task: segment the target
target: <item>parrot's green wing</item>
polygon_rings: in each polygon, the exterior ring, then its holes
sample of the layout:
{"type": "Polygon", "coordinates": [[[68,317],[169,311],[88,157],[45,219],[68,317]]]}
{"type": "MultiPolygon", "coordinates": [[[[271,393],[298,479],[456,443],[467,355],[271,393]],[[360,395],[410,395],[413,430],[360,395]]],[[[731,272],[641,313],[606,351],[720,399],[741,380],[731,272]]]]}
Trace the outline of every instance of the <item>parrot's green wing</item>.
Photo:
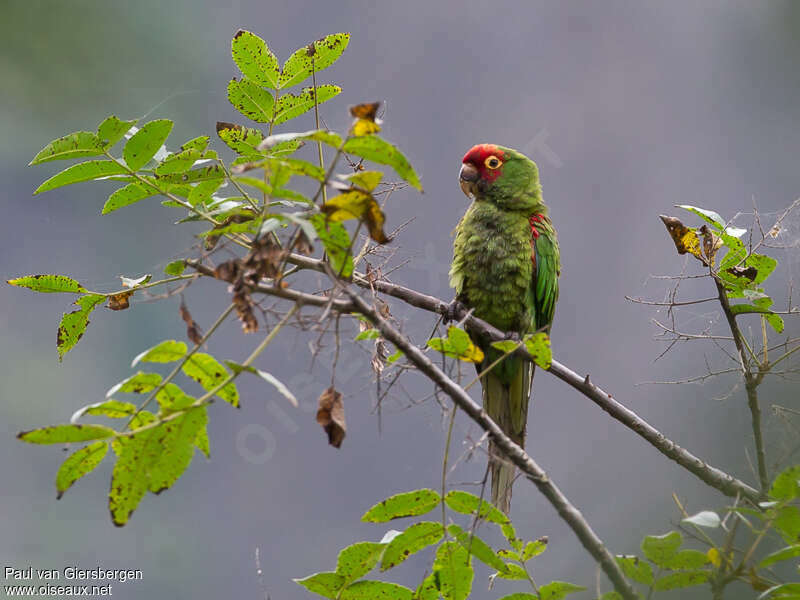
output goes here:
{"type": "Polygon", "coordinates": [[[558,281],[560,269],[559,247],[555,231],[549,219],[545,216],[537,215],[536,219],[531,221],[533,237],[533,249],[534,275],[532,281],[532,297],[534,309],[534,329],[548,328],[553,320],[555,305],[559,295],[558,281]]]}

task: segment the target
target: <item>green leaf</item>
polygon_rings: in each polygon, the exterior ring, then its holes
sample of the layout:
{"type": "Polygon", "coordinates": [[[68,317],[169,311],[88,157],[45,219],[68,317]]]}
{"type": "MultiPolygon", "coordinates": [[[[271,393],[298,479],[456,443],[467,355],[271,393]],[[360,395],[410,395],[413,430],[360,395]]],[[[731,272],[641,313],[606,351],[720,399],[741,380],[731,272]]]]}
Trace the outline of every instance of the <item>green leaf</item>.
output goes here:
{"type": "Polygon", "coordinates": [[[446,600],[464,600],[470,595],[474,574],[470,557],[465,549],[455,542],[447,542],[438,547],[433,566],[434,577],[438,578],[440,591],[446,600]]]}
{"type": "Polygon", "coordinates": [[[20,287],[24,287],[40,293],[82,293],[87,291],[79,282],[67,276],[59,275],[41,274],[43,275],[35,275],[25,276],[14,279],[8,280],[7,283],[13,286],[20,287]]]}
{"type": "MultiPolygon", "coordinates": [[[[281,95],[275,108],[275,117],[274,124],[280,124],[296,117],[314,108],[315,104],[315,96],[313,87],[303,88],[299,95],[288,93],[281,95]]],[[[341,87],[329,84],[317,85],[316,92],[316,104],[319,105],[336,96],[341,92],[341,87]]]]}
{"type": "Polygon", "coordinates": [[[109,507],[114,524],[120,526],[125,525],[147,490],[157,493],[171,486],[187,467],[192,457],[195,437],[201,428],[207,421],[205,406],[190,411],[176,418],[117,440],[114,448],[118,456],[112,475],[112,481],[109,496],[109,507]]]}
{"type": "Polygon", "coordinates": [[[140,182],[136,182],[128,184],[124,187],[117,190],[110,195],[103,207],[102,214],[107,214],[125,206],[135,203],[141,200],[155,195],[159,193],[158,189],[140,182]]]}
{"type": "Polygon", "coordinates": [[[499,341],[492,342],[491,346],[505,353],[509,353],[515,350],[520,344],[511,340],[503,340],[499,341]]]}
{"type": "Polygon", "coordinates": [[[664,591],[673,589],[689,587],[702,584],[708,581],[710,575],[708,571],[694,570],[696,571],[684,571],[674,572],[656,580],[652,588],[657,591],[664,591]]]}
{"type": "Polygon", "coordinates": [[[63,357],[80,340],[89,324],[89,316],[94,309],[104,301],[105,297],[100,295],[88,294],[79,298],[73,303],[80,308],[69,313],[64,313],[60,322],[57,334],[57,349],[60,361],[63,357]]]}
{"type": "Polygon", "coordinates": [[[786,583],[771,587],[758,596],[757,600],[763,600],[770,598],[788,600],[796,600],[800,599],[800,583],[786,583]]]}
{"type": "Polygon", "coordinates": [[[782,333],[784,328],[784,321],[780,316],[774,313],[766,307],[748,304],[734,304],[730,306],[731,313],[735,315],[752,313],[763,314],[764,317],[777,333],[782,333]]]}
{"type": "Polygon", "coordinates": [[[218,158],[217,153],[212,150],[204,152],[192,148],[171,154],[159,163],[155,170],[155,175],[165,175],[185,172],[193,166],[196,162],[212,160],[218,158]]]}
{"type": "Polygon", "coordinates": [[[186,142],[180,146],[180,151],[195,150],[199,152],[204,152],[210,140],[210,136],[199,136],[186,142]]]}
{"type": "Polygon", "coordinates": [[[159,176],[155,177],[158,183],[173,184],[188,184],[202,182],[219,180],[217,187],[221,184],[226,174],[218,164],[209,166],[184,172],[159,176]]]}
{"type": "Polygon", "coordinates": [[[163,388],[159,390],[156,396],[156,400],[161,408],[162,413],[168,414],[180,410],[184,410],[193,404],[197,399],[185,393],[180,387],[173,383],[169,382],[163,388]]]}
{"type": "Polygon", "coordinates": [[[641,545],[642,550],[647,559],[659,566],[664,566],[677,552],[682,542],[682,538],[679,532],[673,531],[660,536],[646,536],[641,545]]]}
{"type": "Polygon", "coordinates": [[[713,211],[696,207],[689,205],[675,205],[678,207],[686,210],[700,217],[705,221],[715,227],[719,231],[723,231],[725,226],[725,222],[719,214],[713,211]]]}
{"type": "Polygon", "coordinates": [[[468,533],[456,524],[451,524],[448,528],[448,532],[471,554],[489,566],[501,572],[506,570],[506,563],[500,559],[490,546],[479,537],[477,535],[468,533]]]}
{"type": "Polygon", "coordinates": [[[262,141],[259,146],[259,150],[268,151],[272,152],[276,148],[289,143],[302,143],[302,141],[319,141],[335,148],[341,146],[343,142],[342,138],[334,132],[325,130],[312,130],[304,132],[299,132],[276,134],[269,136],[262,141]]]}
{"type": "Polygon", "coordinates": [[[93,440],[106,439],[114,436],[116,432],[112,429],[108,427],[100,425],[66,424],[61,424],[18,433],[17,438],[28,443],[45,444],[60,444],[93,440]]]}
{"type": "Polygon", "coordinates": [[[202,406],[188,410],[185,414],[161,424],[157,427],[137,435],[148,435],[148,444],[155,443],[159,446],[158,456],[153,463],[148,474],[149,483],[148,488],[151,492],[157,494],[173,485],[189,465],[193,456],[195,439],[200,430],[205,427],[208,421],[206,407],[202,406]]]}
{"type": "Polygon", "coordinates": [[[345,578],[334,572],[319,572],[302,579],[293,579],[294,582],[304,587],[314,593],[332,599],[336,599],[340,591],[345,585],[345,578]]]}
{"type": "Polygon", "coordinates": [[[383,177],[383,173],[379,171],[359,171],[354,173],[345,175],[338,175],[336,176],[367,192],[372,192],[381,181],[383,177]]]}
{"type": "Polygon", "coordinates": [[[499,571],[494,575],[502,579],[513,580],[527,580],[528,576],[524,569],[518,565],[509,563],[504,566],[506,567],[505,571],[499,571]]]}
{"type": "Polygon", "coordinates": [[[422,521],[412,525],[403,532],[392,539],[384,551],[381,563],[381,571],[385,571],[402,563],[411,555],[439,541],[444,534],[442,524],[438,522],[422,521]]]}
{"type": "Polygon", "coordinates": [[[157,373],[149,373],[140,371],[111,387],[106,393],[107,398],[112,396],[118,392],[125,393],[135,393],[139,394],[149,392],[156,388],[162,381],[161,375],[157,373]]]}
{"type": "Polygon", "coordinates": [[[415,591],[413,596],[413,600],[439,600],[440,596],[436,579],[432,573],[423,579],[423,580],[415,591]]]}
{"type": "Polygon", "coordinates": [[[636,556],[630,555],[617,555],[615,559],[627,577],[635,581],[649,586],[653,584],[654,580],[653,572],[649,563],[636,556]]]}
{"type": "Polygon", "coordinates": [[[284,88],[293,86],[302,82],[314,72],[318,73],[332,64],[339,58],[349,43],[350,33],[336,33],[327,36],[295,51],[284,64],[279,79],[279,87],[284,88]]]}
{"type": "Polygon", "coordinates": [[[552,358],[550,340],[549,336],[545,333],[537,333],[532,336],[525,339],[525,347],[534,360],[535,364],[545,369],[549,369],[552,362],[552,358]]]}
{"type": "Polygon", "coordinates": [[[397,350],[396,352],[389,356],[386,360],[387,363],[392,364],[403,358],[404,354],[402,350],[397,350]]]}
{"type": "Polygon", "coordinates": [[[322,214],[318,213],[309,218],[314,227],[318,237],[327,251],[331,265],[336,273],[348,279],[352,274],[354,268],[352,255],[350,247],[351,243],[349,235],[345,227],[340,223],[329,220],[322,214]]]}
{"type": "Polygon", "coordinates": [[[79,131],[54,140],[44,147],[32,160],[28,165],[34,165],[50,161],[102,155],[104,151],[104,146],[101,140],[93,132],[79,131]]]}
{"type": "Polygon", "coordinates": [[[355,337],[354,341],[369,340],[375,339],[380,337],[380,333],[377,329],[371,328],[361,332],[355,337]]]}
{"type": "Polygon", "coordinates": [[[512,550],[506,549],[499,549],[497,553],[502,559],[517,561],[521,561],[521,557],[520,554],[512,550]]]}
{"type": "Polygon", "coordinates": [[[532,558],[541,554],[546,550],[547,546],[547,538],[536,540],[527,543],[523,551],[522,560],[526,561],[532,558]]]}
{"type": "Polygon", "coordinates": [[[107,150],[123,138],[126,133],[137,123],[137,119],[124,121],[112,115],[104,120],[99,126],[97,134],[107,150]]]}
{"type": "Polygon", "coordinates": [[[417,189],[422,191],[422,187],[416,172],[402,153],[395,147],[376,135],[352,137],[347,140],[342,148],[344,152],[356,155],[377,163],[391,166],[404,180],[417,189]]]}
{"type": "Polygon", "coordinates": [[[778,262],[777,260],[769,256],[758,254],[750,254],[745,261],[744,266],[747,267],[752,267],[756,269],[757,273],[752,283],[756,285],[763,283],[774,270],[777,266],[778,262]]]}
{"type": "Polygon", "coordinates": [[[121,418],[128,417],[134,414],[137,408],[134,404],[111,399],[105,401],[89,405],[77,411],[71,420],[74,421],[84,415],[104,416],[110,418],[121,418]]]}
{"type": "Polygon", "coordinates": [[[786,469],[776,476],[770,489],[769,496],[775,499],[782,500],[792,500],[800,495],[800,465],[795,465],[786,469]]]}
{"type": "Polygon", "coordinates": [[[431,489],[421,489],[413,491],[394,495],[373,506],[360,519],[365,522],[386,522],[398,518],[425,514],[437,506],[441,501],[441,496],[435,491],[431,489]]]}
{"type": "Polygon", "coordinates": [[[128,140],[123,150],[123,157],[129,169],[136,171],[146,165],[155,155],[166,140],[173,127],[173,122],[167,119],[161,119],[148,122],[128,140]]]}
{"type": "Polygon", "coordinates": [[[384,544],[369,542],[359,542],[343,549],[338,555],[336,573],[342,576],[347,583],[355,581],[373,569],[380,559],[386,547],[384,544]]]}
{"type": "Polygon", "coordinates": [[[264,155],[259,146],[264,138],[263,134],[260,130],[226,122],[217,122],[216,127],[217,134],[224,143],[239,154],[249,156],[254,155],[259,157],[264,155]]]}
{"type": "Polygon", "coordinates": [[[238,81],[234,77],[229,83],[227,89],[229,102],[242,114],[254,121],[262,123],[268,123],[272,119],[274,100],[273,95],[245,77],[238,81]]]}
{"type": "Polygon", "coordinates": [[[427,341],[427,346],[441,352],[447,356],[468,362],[479,363],[483,361],[484,357],[483,351],[471,341],[468,334],[463,330],[455,326],[448,327],[448,338],[433,338],[427,341]]]}
{"type": "MultiPolygon", "coordinates": [[[[206,391],[210,391],[215,388],[229,376],[228,371],[211,355],[204,353],[194,353],[182,367],[184,374],[198,382],[206,391]]],[[[233,382],[229,382],[215,394],[235,407],[239,407],[239,396],[237,388],[233,382]]]]}
{"type": "Polygon", "coordinates": [[[759,564],[759,568],[765,568],[775,563],[793,558],[800,555],[800,544],[794,544],[770,554],[763,559],[759,564]]]}
{"type": "Polygon", "coordinates": [[[185,342],[173,340],[166,340],[153,347],[144,351],[135,357],[130,365],[132,369],[140,362],[150,362],[165,363],[177,361],[183,357],[187,351],[187,346],[185,342]]]}
{"type": "Polygon", "coordinates": [[[577,592],[586,590],[587,588],[567,582],[558,581],[554,581],[539,587],[539,594],[540,600],[559,600],[570,594],[577,592]]]}
{"type": "Polygon", "coordinates": [[[681,520],[683,522],[706,528],[716,528],[720,526],[721,520],[715,511],[702,511],[681,520]]]}
{"type": "Polygon", "coordinates": [[[342,600],[411,600],[413,594],[412,590],[401,585],[382,581],[362,580],[354,583],[345,588],[342,592],[340,598],[342,600]]]}
{"type": "Polygon", "coordinates": [[[184,271],[186,267],[186,263],[184,259],[169,262],[164,269],[164,272],[166,275],[177,276],[181,275],[184,271]]]}
{"type": "Polygon", "coordinates": [[[710,562],[710,557],[705,553],[700,551],[689,549],[680,551],[672,557],[665,561],[664,567],[672,570],[683,569],[697,569],[705,565],[710,562]]]}
{"type": "Polygon", "coordinates": [[[61,187],[67,185],[92,180],[111,175],[121,174],[129,172],[124,167],[115,161],[105,160],[96,160],[79,163],[71,166],[45,181],[34,191],[34,195],[61,187]]]}
{"type": "Polygon", "coordinates": [[[62,464],[58,471],[56,478],[57,498],[60,499],[63,495],[78,479],[92,471],[104,458],[108,450],[108,446],[107,442],[99,441],[84,447],[71,454],[62,464]]]}
{"type": "Polygon", "coordinates": [[[785,506],[778,509],[778,513],[773,522],[773,526],[780,534],[786,543],[791,544],[800,541],[800,509],[796,506],[785,506]]]}
{"type": "Polygon", "coordinates": [[[274,89],[278,88],[278,79],[280,75],[280,69],[278,60],[262,38],[248,31],[239,29],[231,42],[232,57],[242,73],[248,78],[259,85],[274,89]]]}
{"type": "Polygon", "coordinates": [[[448,507],[457,512],[469,515],[476,515],[480,506],[480,518],[485,519],[491,522],[501,525],[510,523],[508,517],[490,503],[470,493],[459,490],[452,490],[445,495],[444,499],[448,507]]]}
{"type": "Polygon", "coordinates": [[[623,600],[623,598],[618,592],[614,591],[610,591],[601,595],[597,600],[623,600]]]}

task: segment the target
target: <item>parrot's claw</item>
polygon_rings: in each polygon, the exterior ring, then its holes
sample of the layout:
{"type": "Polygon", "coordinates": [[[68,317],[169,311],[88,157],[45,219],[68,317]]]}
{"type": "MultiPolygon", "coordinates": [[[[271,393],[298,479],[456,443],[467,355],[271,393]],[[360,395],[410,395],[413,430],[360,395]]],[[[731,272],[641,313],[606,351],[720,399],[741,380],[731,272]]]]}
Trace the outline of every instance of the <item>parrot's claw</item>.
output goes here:
{"type": "Polygon", "coordinates": [[[518,332],[512,331],[510,331],[505,333],[505,340],[509,340],[514,342],[517,343],[521,342],[522,338],[518,332]]]}
{"type": "Polygon", "coordinates": [[[466,307],[462,302],[455,298],[446,308],[443,314],[443,320],[444,324],[459,320],[459,315],[465,311],[466,311],[466,307]]]}

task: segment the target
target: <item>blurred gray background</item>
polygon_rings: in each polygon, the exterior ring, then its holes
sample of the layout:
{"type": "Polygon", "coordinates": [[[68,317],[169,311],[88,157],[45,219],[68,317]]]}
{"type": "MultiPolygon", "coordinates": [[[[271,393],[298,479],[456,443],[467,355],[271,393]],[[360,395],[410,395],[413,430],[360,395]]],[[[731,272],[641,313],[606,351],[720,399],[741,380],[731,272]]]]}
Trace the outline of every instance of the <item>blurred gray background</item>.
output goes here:
{"type": "MultiPolygon", "coordinates": [[[[340,61],[318,78],[345,88],[321,113],[332,128],[347,127],[347,104],[379,99],[387,102],[385,137],[403,149],[422,177],[426,193],[398,192],[387,207],[388,229],[414,218],[394,245],[410,263],[392,274],[393,280],[450,299],[447,282],[452,230],[467,205],[456,180],[461,157],[475,142],[494,142],[524,150],[539,163],[544,190],[561,243],[563,268],[553,341],[556,358],[592,379],[679,443],[721,468],[753,482],[745,451],[751,444],[748,413],[741,389],[721,401],[736,379],[724,377],[701,386],[635,386],[640,382],[702,375],[705,354],[719,365],[717,349],[699,343],[681,345],[655,363],[665,344],[652,340],[654,309],[625,301],[625,294],[661,299],[667,286],[648,275],[680,273],[683,266],[656,215],[682,213],[672,205],[685,202],[718,210],[726,219],[757,204],[767,222],[799,195],[800,4],[775,2],[359,2],[48,2],[5,0],[0,28],[0,175],[3,212],[0,257],[3,279],[31,273],[65,273],[98,290],[116,289],[119,275],[156,273],[193,243],[197,228],[171,225],[180,215],[151,199],[103,218],[99,213],[111,184],[80,184],[32,198],[33,189],[65,164],[25,165],[50,140],[75,130],[92,129],[107,115],[174,119],[171,147],[193,136],[213,133],[215,120],[243,120],[226,101],[225,84],[238,72],[230,57],[230,38],[239,27],[258,33],[283,60],[297,47],[331,32],[352,31],[350,46],[340,61]]],[[[337,550],[354,541],[380,539],[388,527],[361,524],[359,515],[386,495],[419,487],[439,487],[445,433],[438,405],[432,399],[411,408],[400,393],[384,405],[379,433],[367,346],[343,353],[336,383],[344,391],[349,433],[340,451],[329,447],[314,418],[316,398],[330,380],[331,355],[323,354],[312,372],[307,338],[290,330],[259,364],[291,385],[302,401],[299,411],[257,381],[241,380],[244,407],[240,412],[218,402],[210,410],[211,461],[198,456],[177,485],[157,498],[148,494],[125,529],[110,524],[106,499],[110,459],[56,503],[53,480],[63,453],[59,448],[21,445],[15,432],[65,420],[80,406],[100,400],[110,386],[130,374],[130,358],[165,338],[185,339],[175,298],[117,313],[99,308],[82,342],[59,365],[55,348],[56,327],[70,297],[38,294],[0,286],[0,562],[1,566],[142,568],[145,580],[115,585],[115,598],[262,598],[253,549],[261,547],[264,586],[273,599],[311,597],[290,579],[334,568],[337,550]]],[[[676,491],[692,510],[725,506],[727,500],[707,489],[560,381],[543,372],[537,374],[527,447],[616,553],[633,553],[644,534],[666,532],[678,515],[669,494],[676,491]]],[[[550,536],[549,550],[534,563],[538,583],[559,579],[594,586],[594,566],[574,536],[534,488],[522,482],[515,488],[513,514],[522,537],[550,536]]],[[[776,379],[765,384],[762,393],[773,458],[787,430],[769,411],[771,403],[797,407],[797,384],[776,379]]],[[[186,295],[195,318],[207,328],[226,301],[221,285],[197,284],[186,295]]],[[[243,359],[258,342],[230,322],[209,349],[220,358],[243,359]]],[[[800,275],[797,246],[774,256],[783,261],[767,290],[785,307],[788,277],[800,275]]],[[[419,343],[429,333],[435,319],[394,304],[394,313],[419,343]]],[[[707,303],[680,312],[683,329],[701,329],[720,315],[707,303]]],[[[420,554],[389,578],[415,588],[430,557],[420,554]]],[[[473,598],[493,598],[525,587],[501,582],[487,593],[487,570],[477,569],[473,598]]],[[[452,485],[481,479],[486,459],[480,454],[451,474],[452,485]]],[[[459,418],[450,455],[458,457],[479,431],[459,418]]],[[[431,387],[412,375],[404,381],[410,398],[429,396],[431,387]]],[[[778,241],[798,244],[798,217],[788,222],[778,241]]],[[[685,287],[685,298],[713,296],[706,283],[685,287]]],[[[753,597],[752,591],[740,586],[729,597],[753,597]]],[[[311,128],[308,114],[292,127],[311,128]]]]}

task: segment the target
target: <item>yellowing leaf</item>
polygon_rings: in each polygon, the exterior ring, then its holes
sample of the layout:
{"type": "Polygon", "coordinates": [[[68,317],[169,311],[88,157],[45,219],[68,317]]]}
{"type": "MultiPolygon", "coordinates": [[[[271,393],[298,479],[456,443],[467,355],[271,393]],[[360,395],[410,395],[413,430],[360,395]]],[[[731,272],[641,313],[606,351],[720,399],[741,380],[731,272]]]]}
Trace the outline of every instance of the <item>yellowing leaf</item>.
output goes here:
{"type": "Polygon", "coordinates": [[[363,220],[369,229],[370,237],[378,243],[385,243],[389,240],[382,228],[385,222],[385,215],[372,195],[358,190],[351,190],[331,199],[323,205],[321,210],[333,221],[344,221],[350,219],[356,219],[363,220]]]}
{"type": "Polygon", "coordinates": [[[721,557],[719,551],[714,546],[708,550],[706,554],[710,561],[715,567],[719,568],[721,564],[721,557]]]}
{"type": "Polygon", "coordinates": [[[661,219],[668,231],[674,243],[679,254],[684,254],[689,253],[704,262],[706,262],[701,255],[701,243],[695,228],[688,228],[677,218],[660,215],[661,219]]]}
{"type": "Polygon", "coordinates": [[[379,124],[373,121],[366,119],[356,119],[353,124],[351,130],[352,135],[358,137],[373,134],[378,132],[382,129],[379,124]]]}

